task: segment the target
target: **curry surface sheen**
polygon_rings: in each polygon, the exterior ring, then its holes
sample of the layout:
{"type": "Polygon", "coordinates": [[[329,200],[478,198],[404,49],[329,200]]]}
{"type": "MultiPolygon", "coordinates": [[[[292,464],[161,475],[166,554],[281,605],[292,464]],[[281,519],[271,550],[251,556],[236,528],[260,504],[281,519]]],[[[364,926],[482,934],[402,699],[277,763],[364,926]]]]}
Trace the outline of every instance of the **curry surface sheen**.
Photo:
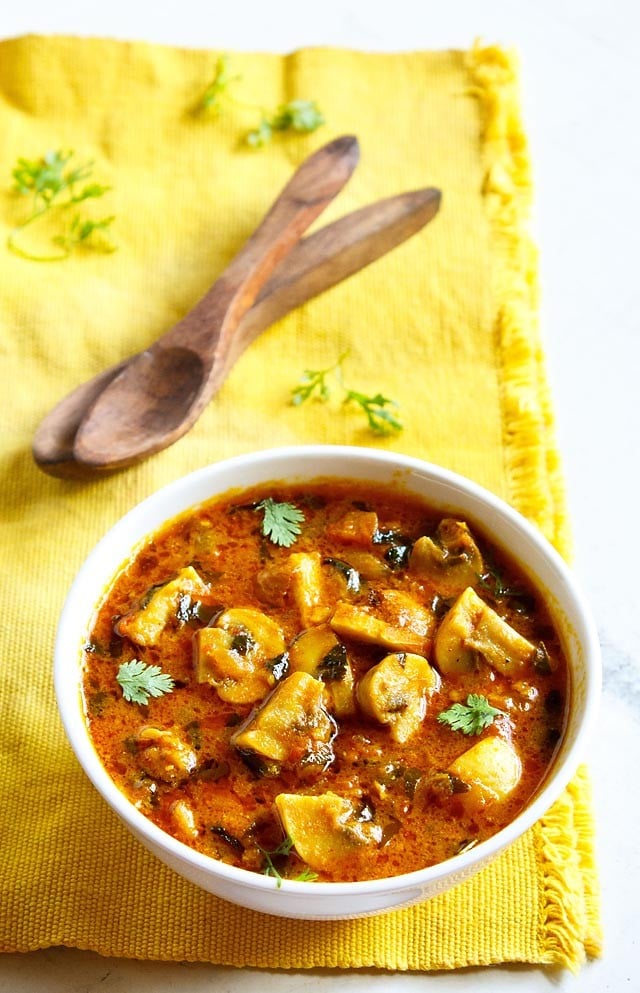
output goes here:
{"type": "Polygon", "coordinates": [[[399,489],[355,482],[323,480],[298,486],[276,483],[214,499],[178,517],[153,536],[117,576],[98,609],[85,650],[83,685],[86,719],[100,759],[119,788],[145,816],[189,846],[226,863],[290,878],[348,881],[394,876],[446,860],[498,831],[524,808],[545,777],[563,730],[568,694],[566,663],[541,595],[473,523],[445,516],[399,489]],[[123,664],[135,659],[160,668],[174,680],[173,690],[141,705],[127,700],[116,678],[123,664]],[[264,498],[295,505],[305,516],[290,548],[277,545],[263,534],[264,498]],[[470,735],[438,716],[457,703],[464,708],[471,693],[496,710],[470,735]]]}

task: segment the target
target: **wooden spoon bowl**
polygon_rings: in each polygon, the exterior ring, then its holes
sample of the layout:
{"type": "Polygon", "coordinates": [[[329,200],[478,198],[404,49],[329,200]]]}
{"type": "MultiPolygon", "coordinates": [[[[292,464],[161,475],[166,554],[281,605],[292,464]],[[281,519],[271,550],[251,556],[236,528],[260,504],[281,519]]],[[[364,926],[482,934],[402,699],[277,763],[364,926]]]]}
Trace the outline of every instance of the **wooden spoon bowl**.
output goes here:
{"type": "Polygon", "coordinates": [[[114,468],[130,465],[170,445],[188,431],[225,378],[230,367],[247,344],[237,337],[239,322],[270,275],[306,229],[346,183],[358,161],[359,151],[356,137],[344,136],[329,143],[306,159],[281,192],[261,224],[206,295],[185,318],[148,349],[132,360],[102,391],[79,428],[74,443],[75,460],[96,468],[114,468]]]}

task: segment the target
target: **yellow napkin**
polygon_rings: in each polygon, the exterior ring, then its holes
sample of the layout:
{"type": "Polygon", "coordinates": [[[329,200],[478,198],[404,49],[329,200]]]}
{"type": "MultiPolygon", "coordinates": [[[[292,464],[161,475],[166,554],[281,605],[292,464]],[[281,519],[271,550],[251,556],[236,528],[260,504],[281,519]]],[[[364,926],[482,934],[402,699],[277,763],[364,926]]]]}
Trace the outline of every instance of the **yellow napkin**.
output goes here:
{"type": "Polygon", "coordinates": [[[317,442],[380,445],[440,463],[478,480],[525,513],[565,552],[567,525],[536,320],[536,257],[525,230],[531,181],[513,58],[499,49],[380,55],[334,50],[232,55],[230,69],[242,77],[218,118],[192,112],[213,74],[217,53],[97,40],[27,37],[0,43],[0,160],[8,191],[0,192],[0,339],[3,399],[1,572],[4,590],[1,621],[0,948],[9,951],[64,944],[114,955],[289,968],[350,967],[427,970],[512,961],[578,967],[586,955],[599,954],[599,913],[588,782],[584,769],[544,820],[475,879],[423,905],[370,919],[335,923],[285,922],[228,905],[184,882],[141,849],[86,781],[64,737],[53,697],[51,670],[54,629],[66,590],[86,553],[116,519],[157,487],[196,467],[233,454],[280,444],[317,442]],[[192,432],[169,450],[126,472],[87,483],[57,481],[38,472],[30,458],[30,442],[39,419],[68,389],[161,334],[197,300],[254,227],[293,169],[313,148],[342,133],[358,133],[362,163],[326,218],[405,190],[433,184],[444,190],[441,215],[418,236],[360,274],[282,320],[252,345],[192,432]],[[74,163],[94,159],[94,179],[114,187],[93,209],[95,217],[114,213],[115,254],[80,252],[62,263],[36,263],[9,254],[4,241],[28,205],[9,190],[9,173],[19,155],[30,159],[57,148],[75,150],[74,163]],[[404,432],[382,441],[371,435],[358,411],[338,402],[294,408],[287,400],[303,369],[327,367],[348,349],[344,379],[351,388],[400,400],[404,432]],[[292,98],[317,99],[328,123],[312,136],[277,135],[269,147],[253,152],[241,140],[260,118],[246,103],[273,109],[292,98]]]}

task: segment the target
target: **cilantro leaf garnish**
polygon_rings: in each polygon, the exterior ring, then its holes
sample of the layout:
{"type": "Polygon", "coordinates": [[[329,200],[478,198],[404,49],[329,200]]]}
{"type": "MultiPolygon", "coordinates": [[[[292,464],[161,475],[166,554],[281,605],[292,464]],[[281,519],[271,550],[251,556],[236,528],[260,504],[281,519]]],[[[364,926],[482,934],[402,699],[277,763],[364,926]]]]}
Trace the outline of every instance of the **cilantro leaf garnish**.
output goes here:
{"type": "Polygon", "coordinates": [[[295,881],[305,882],[314,881],[318,879],[318,873],[313,870],[309,867],[305,867],[300,874],[294,877],[295,881]]]}
{"type": "Polygon", "coordinates": [[[229,95],[228,91],[231,84],[239,81],[242,77],[231,73],[229,56],[225,54],[220,56],[217,60],[213,79],[204,92],[200,102],[200,109],[216,114],[220,113],[223,102],[229,95]]]}
{"type": "Polygon", "coordinates": [[[326,378],[338,370],[348,353],[344,352],[334,364],[324,369],[317,370],[305,369],[297,385],[291,392],[291,404],[297,407],[312,397],[320,401],[325,402],[329,399],[331,391],[326,378]]]}
{"type": "Polygon", "coordinates": [[[325,119],[315,101],[297,99],[280,106],[274,114],[270,116],[263,115],[258,127],[248,133],[246,139],[248,144],[255,148],[263,147],[271,141],[274,132],[292,131],[299,133],[308,133],[314,131],[325,123],[325,119]]]}
{"type": "Polygon", "coordinates": [[[265,861],[264,866],[262,871],[265,876],[273,876],[276,880],[277,888],[281,888],[283,878],[273,860],[275,858],[285,858],[289,856],[293,847],[293,842],[291,838],[287,836],[274,850],[267,850],[259,845],[257,846],[264,857],[265,861]]]}
{"type": "Polygon", "coordinates": [[[301,532],[300,524],[305,520],[303,512],[293,505],[285,502],[276,502],[270,496],[258,503],[255,509],[263,512],[262,534],[267,537],[275,544],[284,547],[290,547],[301,532]]]}
{"type": "Polygon", "coordinates": [[[377,434],[387,434],[394,431],[401,431],[403,426],[393,413],[388,407],[397,408],[397,403],[379,393],[369,396],[361,392],[348,389],[346,393],[344,403],[354,402],[361,407],[366,416],[370,429],[377,434]]]}
{"type": "Polygon", "coordinates": [[[369,428],[375,434],[382,435],[397,431],[404,429],[394,412],[398,405],[395,401],[378,392],[372,395],[347,388],[343,380],[343,364],[349,353],[345,351],[334,365],[318,370],[305,369],[297,385],[291,392],[291,404],[298,407],[310,398],[325,402],[330,398],[331,390],[327,381],[331,374],[337,379],[343,394],[343,405],[354,402],[366,416],[369,428]]]}
{"type": "Polygon", "coordinates": [[[159,697],[172,691],[174,687],[174,679],[168,674],[163,672],[159,666],[146,664],[140,660],[134,659],[120,665],[116,678],[123,692],[124,699],[129,702],[145,705],[149,702],[150,697],[159,697]]]}
{"type": "Polygon", "coordinates": [[[7,247],[16,255],[34,261],[58,261],[67,258],[78,245],[88,245],[104,251],[113,251],[115,247],[110,238],[109,229],[114,220],[113,216],[96,219],[86,218],[76,213],[70,222],[66,222],[64,211],[83,202],[102,197],[110,188],[94,182],[77,187],[91,176],[93,169],[93,162],[86,162],[73,169],[69,164],[74,155],[74,151],[50,150],[38,159],[32,160],[21,157],[12,171],[15,192],[31,199],[31,213],[11,231],[7,239],[7,247]],[[61,225],[61,232],[52,237],[53,243],[61,249],[55,254],[38,254],[25,247],[21,237],[23,230],[52,211],[56,211],[61,225]]]}
{"type": "Polygon", "coordinates": [[[468,694],[466,704],[456,703],[438,715],[438,722],[447,725],[453,730],[458,730],[467,735],[477,735],[492,724],[496,716],[506,716],[504,712],[490,705],[486,697],[476,694],[468,694]]]}

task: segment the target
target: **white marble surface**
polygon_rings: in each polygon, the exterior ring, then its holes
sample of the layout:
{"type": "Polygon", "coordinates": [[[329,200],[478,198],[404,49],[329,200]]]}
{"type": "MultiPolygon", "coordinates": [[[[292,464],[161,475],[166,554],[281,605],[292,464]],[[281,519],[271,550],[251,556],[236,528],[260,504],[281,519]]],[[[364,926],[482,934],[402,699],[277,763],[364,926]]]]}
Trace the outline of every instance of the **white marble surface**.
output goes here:
{"type": "Polygon", "coordinates": [[[640,124],[638,120],[640,10],[634,0],[454,0],[444,3],[425,0],[326,0],[318,6],[296,0],[134,3],[117,0],[98,5],[81,0],[59,4],[34,0],[0,8],[0,37],[31,31],[102,35],[202,47],[284,51],[305,45],[332,44],[372,50],[467,47],[477,38],[518,47],[523,64],[525,110],[535,163],[538,238],[542,247],[543,329],[574,525],[577,569],[593,606],[603,645],[605,676],[600,722],[587,756],[594,782],[605,935],[604,958],[586,965],[578,976],[516,966],[428,975],[317,971],[291,973],[111,960],[86,952],[62,949],[0,957],[0,993],[118,993],[124,991],[244,993],[259,986],[265,993],[411,991],[428,986],[432,993],[460,989],[530,991],[553,989],[597,993],[640,990],[637,944],[636,894],[640,889],[639,796],[634,774],[640,765],[640,628],[636,575],[640,549],[634,519],[640,506],[638,443],[640,436],[640,124]]]}

